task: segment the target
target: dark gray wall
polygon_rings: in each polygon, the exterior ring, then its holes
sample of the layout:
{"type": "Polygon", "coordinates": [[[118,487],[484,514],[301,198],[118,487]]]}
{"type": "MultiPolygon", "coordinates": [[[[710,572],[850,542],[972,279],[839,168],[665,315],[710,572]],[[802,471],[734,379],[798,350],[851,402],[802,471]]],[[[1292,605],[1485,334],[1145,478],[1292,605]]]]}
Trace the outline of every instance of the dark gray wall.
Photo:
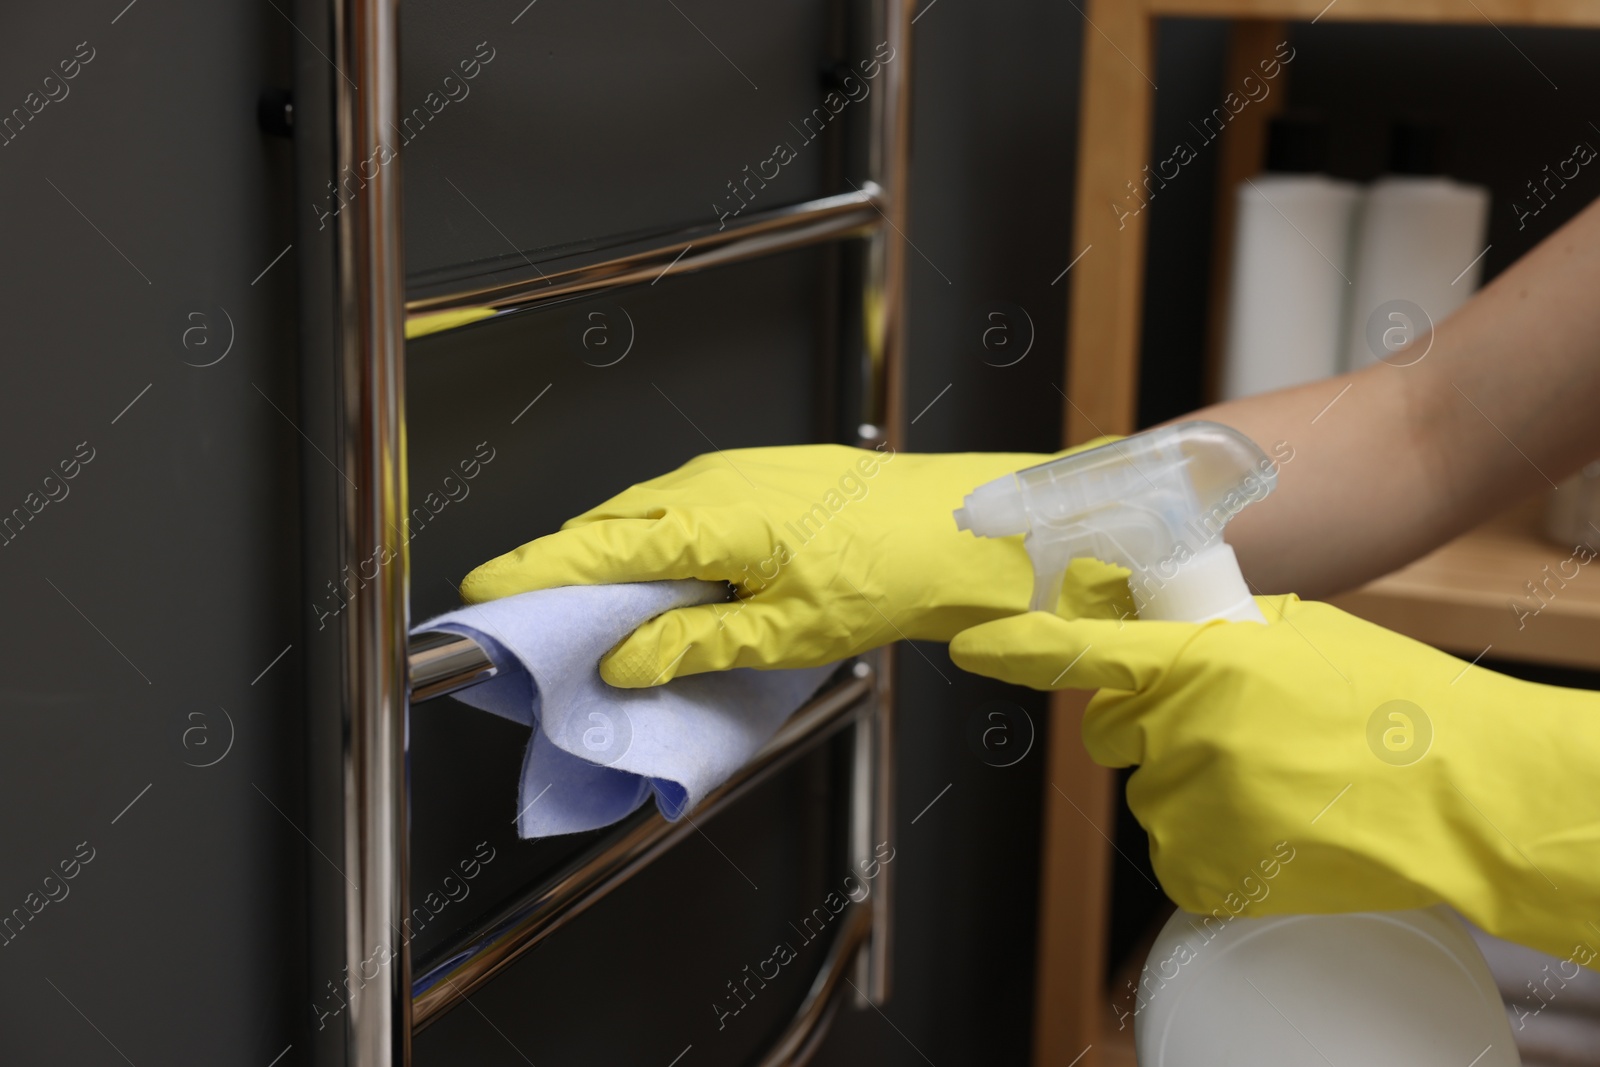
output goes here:
{"type": "Polygon", "coordinates": [[[0,910],[39,908],[0,948],[0,1060],[9,1063],[264,1065],[293,1045],[303,1054],[303,916],[299,699],[298,492],[292,253],[261,275],[290,242],[291,146],[258,131],[254,107],[262,86],[286,83],[293,30],[270,6],[112,1],[80,5],[16,5],[7,11],[0,55],[0,98],[7,113],[55,94],[0,150],[0,233],[4,233],[5,417],[0,423],[0,508],[40,508],[0,549],[0,594],[8,610],[0,646],[0,809],[0,910]],[[43,80],[77,53],[90,58],[67,82],[43,80]],[[94,457],[63,483],[58,465],[81,451],[94,457]],[[59,863],[93,855],[63,882],[59,863]]]}
{"type": "Polygon", "coordinates": [[[764,5],[758,15],[734,0],[690,4],[534,5],[512,24],[521,4],[506,13],[469,4],[407,1],[403,6],[402,105],[405,115],[408,272],[419,275],[525,251],[535,258],[621,234],[682,228],[717,221],[713,204],[737,205],[726,186],[772,154],[775,141],[794,141],[799,155],[764,189],[753,185],[751,211],[822,194],[822,153],[805,145],[790,127],[818,104],[818,74],[827,57],[828,4],[788,2],[764,5]]]}

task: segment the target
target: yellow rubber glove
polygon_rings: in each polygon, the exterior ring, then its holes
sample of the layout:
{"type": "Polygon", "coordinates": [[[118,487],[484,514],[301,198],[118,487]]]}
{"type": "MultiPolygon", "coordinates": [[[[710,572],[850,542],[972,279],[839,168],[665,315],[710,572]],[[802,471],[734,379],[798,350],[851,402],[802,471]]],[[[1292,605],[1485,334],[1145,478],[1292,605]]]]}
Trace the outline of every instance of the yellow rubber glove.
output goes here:
{"type": "MultiPolygon", "coordinates": [[[[1031,568],[1020,539],[982,539],[957,529],[951,512],[980,484],[1052,457],[1027,454],[904,454],[831,445],[739,449],[700,456],[672,473],[641,483],[566,523],[560,532],[535,540],[470,572],[460,588],[468,604],[553,586],[691,578],[731,582],[739,600],[673,610],[641,626],[602,661],[602,677],[611,684],[630,688],[658,684],[676,676],[737,667],[782,668],[821,665],[903,638],[945,641],[964,628],[1025,609],[1032,589],[1031,568]]],[[[1124,570],[1086,560],[1068,576],[1059,610],[1115,616],[1128,597],[1124,570]]]]}
{"type": "Polygon", "coordinates": [[[1589,966],[1600,950],[1600,694],[1520,681],[1477,667],[1323,604],[1288,596],[1256,598],[1269,624],[1067,620],[1037,612],[977,626],[951,641],[951,658],[966,670],[1038,688],[1099,688],[1084,717],[1083,736],[1092,759],[1111,768],[1139,764],[1128,783],[1128,802],[1149,837],[1154,868],[1171,899],[1191,912],[1210,912],[1286,840],[1294,858],[1250,915],[1399,909],[1446,902],[1489,932],[1589,966]]]}

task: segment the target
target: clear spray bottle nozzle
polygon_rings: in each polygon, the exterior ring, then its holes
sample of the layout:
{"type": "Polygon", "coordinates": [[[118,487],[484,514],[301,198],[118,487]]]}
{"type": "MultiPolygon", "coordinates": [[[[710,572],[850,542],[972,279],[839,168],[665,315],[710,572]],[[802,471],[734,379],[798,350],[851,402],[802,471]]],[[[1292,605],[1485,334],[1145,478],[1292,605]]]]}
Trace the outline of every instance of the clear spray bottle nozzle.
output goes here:
{"type": "Polygon", "coordinates": [[[1230,427],[1198,419],[1151,430],[1011,474],[974,489],[955,513],[957,527],[985,537],[1022,535],[1036,575],[1030,610],[1053,611],[1069,562],[1085,556],[1124,566],[1131,572],[1130,587],[1142,618],[1186,619],[1237,618],[1261,619],[1230,549],[1222,540],[1223,527],[1245,506],[1266,496],[1276,485],[1276,465],[1252,440],[1230,427]]]}

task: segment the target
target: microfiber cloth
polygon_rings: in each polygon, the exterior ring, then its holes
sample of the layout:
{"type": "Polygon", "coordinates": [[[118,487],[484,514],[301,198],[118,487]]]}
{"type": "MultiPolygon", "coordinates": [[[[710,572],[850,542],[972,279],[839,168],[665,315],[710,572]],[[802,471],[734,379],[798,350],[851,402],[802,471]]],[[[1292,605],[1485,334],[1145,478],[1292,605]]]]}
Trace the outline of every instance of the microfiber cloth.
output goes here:
{"type": "Polygon", "coordinates": [[[835,667],[782,670],[741,669],[686,676],[650,688],[620,689],[605,684],[598,670],[600,658],[644,621],[671,609],[725,599],[728,586],[695,580],[566,587],[526,593],[463,608],[423,623],[416,631],[447,631],[469,636],[483,647],[499,670],[492,679],[452,694],[456,700],[533,728],[521,774],[517,827],[524,839],[597,829],[626,817],[654,794],[659,810],[671,821],[682,817],[749,760],[828,677],[835,667]]]}

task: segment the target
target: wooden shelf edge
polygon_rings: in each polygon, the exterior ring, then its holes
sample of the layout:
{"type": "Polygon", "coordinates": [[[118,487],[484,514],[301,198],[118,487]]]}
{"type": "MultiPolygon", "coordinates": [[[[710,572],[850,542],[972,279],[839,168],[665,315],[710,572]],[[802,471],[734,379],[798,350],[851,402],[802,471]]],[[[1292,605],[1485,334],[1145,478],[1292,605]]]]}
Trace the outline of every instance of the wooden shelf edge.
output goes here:
{"type": "Polygon", "coordinates": [[[1542,500],[1534,500],[1466,534],[1404,568],[1330,601],[1344,610],[1470,660],[1484,654],[1496,658],[1587,669],[1600,669],[1600,560],[1585,565],[1575,553],[1546,539],[1541,532],[1542,500]]]}
{"type": "Polygon", "coordinates": [[[1324,0],[1144,0],[1144,8],[1149,17],[1172,17],[1322,21],[1439,24],[1581,27],[1600,26],[1600,7],[1591,0],[1336,0],[1331,4],[1324,0]]]}

